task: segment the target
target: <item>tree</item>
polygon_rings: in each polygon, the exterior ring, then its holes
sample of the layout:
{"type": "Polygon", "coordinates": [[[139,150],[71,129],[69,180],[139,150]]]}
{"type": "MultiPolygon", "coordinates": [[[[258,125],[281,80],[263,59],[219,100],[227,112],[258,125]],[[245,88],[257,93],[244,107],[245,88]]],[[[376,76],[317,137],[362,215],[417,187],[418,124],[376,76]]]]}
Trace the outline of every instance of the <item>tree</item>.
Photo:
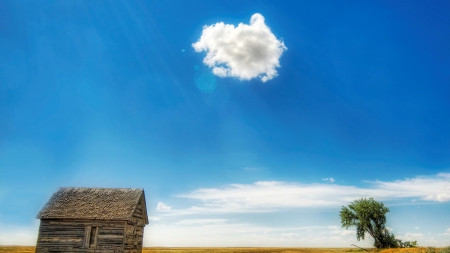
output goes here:
{"type": "Polygon", "coordinates": [[[367,199],[362,197],[360,200],[356,200],[346,207],[343,206],[340,212],[342,227],[348,228],[352,226],[356,226],[357,240],[365,239],[365,234],[367,233],[375,239],[374,246],[377,248],[394,248],[401,247],[393,234],[390,233],[385,226],[386,222],[386,214],[390,210],[382,203],[376,201],[372,198],[367,199]]]}
{"type": "Polygon", "coordinates": [[[418,245],[417,241],[408,241],[402,242],[401,240],[397,239],[397,240],[399,243],[399,247],[404,248],[417,248],[418,246],[418,245]]]}

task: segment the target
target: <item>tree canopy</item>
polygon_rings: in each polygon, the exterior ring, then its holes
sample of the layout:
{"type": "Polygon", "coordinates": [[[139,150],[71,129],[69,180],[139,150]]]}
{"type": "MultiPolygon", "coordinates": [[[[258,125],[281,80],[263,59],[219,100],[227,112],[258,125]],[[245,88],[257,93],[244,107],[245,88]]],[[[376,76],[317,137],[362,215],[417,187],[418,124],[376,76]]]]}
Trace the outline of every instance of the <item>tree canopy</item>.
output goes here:
{"type": "Polygon", "coordinates": [[[417,246],[417,242],[408,242],[402,243],[401,240],[395,239],[394,234],[390,233],[386,227],[386,214],[389,210],[383,203],[375,201],[373,198],[365,199],[367,198],[362,198],[353,202],[346,207],[343,206],[340,212],[341,221],[342,227],[348,228],[352,226],[356,226],[356,230],[357,240],[365,239],[365,234],[367,233],[375,239],[374,246],[377,248],[386,248],[410,246],[413,245],[412,247],[417,246]]]}

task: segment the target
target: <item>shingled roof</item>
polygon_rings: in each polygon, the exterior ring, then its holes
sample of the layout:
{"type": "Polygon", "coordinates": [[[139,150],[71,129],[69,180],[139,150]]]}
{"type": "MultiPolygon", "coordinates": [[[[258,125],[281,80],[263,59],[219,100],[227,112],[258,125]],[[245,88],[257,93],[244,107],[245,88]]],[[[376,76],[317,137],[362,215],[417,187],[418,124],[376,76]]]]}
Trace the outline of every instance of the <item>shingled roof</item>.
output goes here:
{"type": "Polygon", "coordinates": [[[143,211],[145,223],[148,224],[148,218],[146,212],[144,190],[131,188],[60,188],[54,193],[50,199],[36,217],[40,219],[58,219],[62,218],[73,219],[91,219],[114,220],[127,220],[131,219],[133,213],[140,199],[143,198],[143,211]]]}

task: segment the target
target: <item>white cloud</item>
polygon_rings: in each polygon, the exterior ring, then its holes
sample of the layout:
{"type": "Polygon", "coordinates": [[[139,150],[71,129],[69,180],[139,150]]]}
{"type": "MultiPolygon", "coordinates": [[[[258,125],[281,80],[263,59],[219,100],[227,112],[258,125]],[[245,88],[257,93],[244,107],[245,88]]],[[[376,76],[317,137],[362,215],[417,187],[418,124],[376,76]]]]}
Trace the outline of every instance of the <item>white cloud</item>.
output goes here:
{"type": "Polygon", "coordinates": [[[335,182],[335,179],[331,178],[323,178],[322,180],[331,182],[331,183],[335,182]]]}
{"type": "Polygon", "coordinates": [[[447,232],[449,233],[438,234],[441,235],[450,236],[450,228],[445,231],[447,232]]]}
{"type": "Polygon", "coordinates": [[[282,233],[281,236],[284,237],[290,238],[297,237],[298,237],[298,234],[294,233],[282,233]]]}
{"type": "Polygon", "coordinates": [[[331,234],[337,234],[343,236],[349,235],[353,235],[357,233],[355,232],[357,231],[344,229],[340,229],[340,227],[336,226],[329,226],[328,228],[332,230],[330,233],[331,234]]]}
{"type": "Polygon", "coordinates": [[[196,224],[196,225],[201,224],[209,224],[218,223],[222,223],[227,221],[227,219],[190,219],[186,220],[183,220],[176,223],[175,224],[185,225],[189,225],[196,224]]]}
{"type": "Polygon", "coordinates": [[[392,232],[394,229],[390,227],[386,227],[386,229],[390,232],[392,232]]]}
{"type": "Polygon", "coordinates": [[[415,227],[416,230],[420,228],[419,227],[415,227]]]}
{"type": "Polygon", "coordinates": [[[424,199],[426,200],[430,200],[442,202],[445,202],[450,200],[450,194],[448,193],[439,193],[435,195],[429,195],[424,199]]]}
{"type": "Polygon", "coordinates": [[[251,16],[250,25],[241,23],[236,27],[230,24],[225,24],[221,22],[208,26],[204,26],[202,34],[199,40],[192,45],[196,52],[206,51],[206,56],[203,61],[208,66],[212,68],[214,74],[221,77],[235,77],[244,80],[249,80],[255,78],[259,78],[265,82],[277,76],[276,68],[280,67],[279,60],[282,54],[287,48],[282,41],[278,40],[265,23],[264,17],[257,13],[251,16]]]}
{"type": "Polygon", "coordinates": [[[158,217],[153,217],[149,216],[148,219],[154,221],[158,221],[161,219],[158,217]]]}
{"type": "MultiPolygon", "coordinates": [[[[153,222],[151,228],[146,231],[145,246],[217,246],[250,246],[317,247],[344,247],[353,243],[363,247],[369,247],[374,243],[371,238],[358,242],[355,235],[356,230],[340,228],[339,223],[335,220],[321,226],[283,227],[283,224],[289,225],[292,223],[283,223],[285,214],[291,215],[297,211],[288,209],[309,208],[315,208],[308,211],[315,212],[321,208],[338,208],[362,197],[374,197],[377,201],[397,200],[409,205],[411,199],[417,199],[426,202],[440,202],[438,198],[426,199],[429,195],[436,196],[440,193],[448,191],[442,186],[450,184],[450,178],[445,174],[439,174],[432,176],[415,178],[393,181],[380,181],[366,182],[361,186],[352,186],[333,184],[328,182],[305,184],[272,181],[260,182],[249,184],[234,184],[211,188],[201,188],[178,196],[194,204],[181,209],[173,208],[157,213],[165,222],[153,222]],[[281,222],[270,222],[266,224],[257,217],[273,221],[280,217],[281,222]],[[261,215],[254,214],[247,215],[242,213],[265,213],[261,215]],[[257,221],[254,225],[248,221],[249,216],[253,222],[257,221]],[[273,224],[281,226],[275,228],[273,224]]],[[[405,241],[412,241],[416,240],[424,242],[433,239],[430,235],[424,235],[420,233],[407,233],[397,237],[405,241]]],[[[446,231],[441,231],[439,242],[431,242],[436,246],[449,242],[450,228],[446,231]]],[[[305,224],[301,216],[293,216],[292,221],[299,224],[305,224]]],[[[160,206],[169,206],[162,202],[160,206]]]]}
{"type": "Polygon", "coordinates": [[[423,234],[419,233],[407,233],[403,236],[396,236],[397,239],[400,239],[406,241],[410,241],[414,240],[421,239],[423,238],[423,234]]]}
{"type": "MultiPolygon", "coordinates": [[[[326,246],[331,247],[344,247],[349,245],[348,238],[342,238],[336,235],[329,237],[325,236],[320,232],[328,229],[325,227],[315,227],[312,232],[308,231],[308,227],[290,227],[286,228],[280,227],[270,227],[248,223],[238,223],[228,220],[227,222],[213,223],[200,226],[187,226],[175,224],[163,224],[159,223],[152,226],[151,229],[145,230],[144,239],[144,246],[149,247],[149,246],[196,247],[278,247],[322,247],[326,246]]],[[[369,247],[371,243],[369,239],[359,244],[369,247]]],[[[355,244],[357,238],[353,238],[355,244]]]]}
{"type": "Polygon", "coordinates": [[[352,230],[343,230],[342,232],[341,230],[341,235],[355,235],[356,233],[356,231],[352,230]]]}
{"type": "Polygon", "coordinates": [[[384,182],[380,181],[370,182],[368,187],[361,187],[332,184],[303,184],[272,181],[257,182],[252,184],[232,184],[222,188],[205,188],[196,190],[186,194],[179,195],[178,197],[187,198],[201,201],[201,205],[195,206],[182,210],[176,210],[177,214],[200,213],[216,212],[221,213],[270,212],[291,208],[318,207],[339,207],[360,198],[367,197],[372,197],[379,201],[406,198],[419,198],[426,201],[441,202],[450,201],[450,199],[442,198],[448,191],[444,186],[449,183],[450,179],[449,174],[442,173],[432,177],[420,177],[390,182],[384,182]]]}
{"type": "Polygon", "coordinates": [[[158,202],[157,208],[155,209],[160,210],[170,210],[171,208],[171,206],[168,206],[168,205],[161,202],[158,202]]]}
{"type": "Polygon", "coordinates": [[[446,189],[446,185],[450,182],[450,173],[440,173],[435,176],[431,177],[419,177],[391,182],[385,182],[377,181],[373,184],[381,191],[385,191],[389,193],[393,197],[397,198],[408,197],[418,197],[423,200],[430,201],[445,202],[450,201],[450,189],[446,189]]]}

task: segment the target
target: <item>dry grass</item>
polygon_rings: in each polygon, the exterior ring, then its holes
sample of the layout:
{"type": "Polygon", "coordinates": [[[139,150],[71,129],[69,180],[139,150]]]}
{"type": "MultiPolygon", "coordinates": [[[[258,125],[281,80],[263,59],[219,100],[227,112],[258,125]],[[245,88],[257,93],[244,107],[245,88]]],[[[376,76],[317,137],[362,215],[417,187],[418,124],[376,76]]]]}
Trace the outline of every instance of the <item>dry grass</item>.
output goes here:
{"type": "Polygon", "coordinates": [[[0,246],[0,253],[34,253],[35,251],[35,247],[33,246],[0,246]]]}
{"type": "MultiPolygon", "coordinates": [[[[364,253],[365,251],[355,248],[231,248],[177,248],[155,247],[153,248],[144,248],[143,253],[207,253],[211,252],[216,253],[346,253],[353,252],[364,253]]],[[[35,247],[31,246],[0,246],[0,253],[35,253],[35,247]]],[[[378,253],[426,253],[427,248],[406,248],[402,249],[370,250],[378,253]]],[[[435,251],[438,252],[439,248],[435,251]]]]}
{"type": "Polygon", "coordinates": [[[335,248],[299,248],[265,248],[235,247],[227,247],[225,248],[144,248],[143,253],[207,253],[211,252],[218,253],[344,253],[353,251],[353,249],[335,248]]]}
{"type": "MultiPolygon", "coordinates": [[[[429,248],[424,247],[421,247],[417,248],[406,248],[394,249],[390,249],[380,250],[379,253],[426,253],[428,249],[429,248]]],[[[436,248],[436,253],[438,252],[440,248],[436,248]]]]}
{"type": "MultiPolygon", "coordinates": [[[[231,248],[233,247],[227,248],[166,248],[162,247],[160,248],[144,248],[143,253],[206,253],[210,252],[217,253],[347,253],[352,252],[365,253],[366,251],[356,248],[231,248]]],[[[411,248],[393,249],[377,250],[373,248],[367,250],[373,253],[429,253],[426,248],[422,247],[420,248],[411,248]]],[[[438,253],[439,249],[435,252],[438,253]]]]}

